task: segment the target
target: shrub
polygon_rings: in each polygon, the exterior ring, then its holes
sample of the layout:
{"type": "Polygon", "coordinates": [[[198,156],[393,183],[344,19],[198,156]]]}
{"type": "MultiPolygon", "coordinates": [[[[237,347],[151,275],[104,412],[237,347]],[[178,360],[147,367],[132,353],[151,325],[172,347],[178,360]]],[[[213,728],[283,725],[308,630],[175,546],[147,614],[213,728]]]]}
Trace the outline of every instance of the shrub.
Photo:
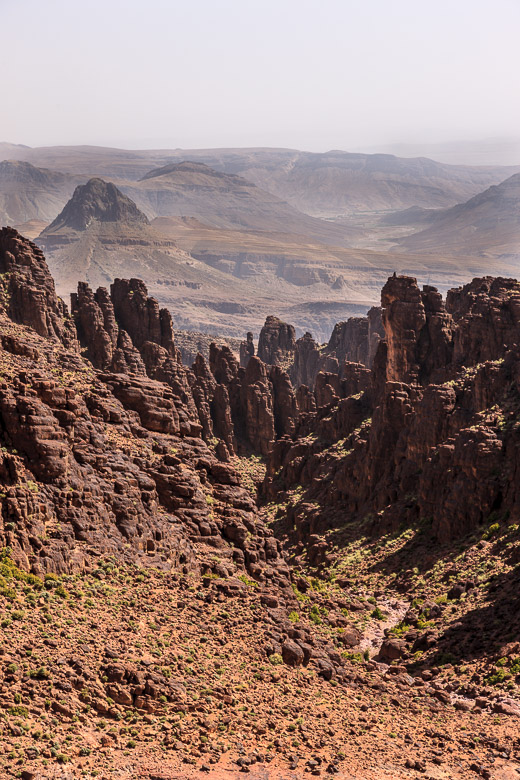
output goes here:
{"type": "Polygon", "coordinates": [[[400,622],[390,630],[390,634],[391,633],[396,636],[400,636],[406,633],[411,629],[410,625],[403,621],[400,622]]]}
{"type": "Polygon", "coordinates": [[[45,666],[42,666],[37,669],[29,670],[29,677],[33,679],[46,680],[50,678],[50,673],[45,666]]]}
{"type": "Polygon", "coordinates": [[[16,597],[16,592],[10,587],[8,583],[13,580],[23,582],[33,587],[40,589],[43,584],[39,578],[32,574],[25,572],[18,568],[14,561],[10,558],[12,550],[7,547],[0,550],[0,594],[5,596],[11,600],[16,597]]]}
{"type": "Polygon", "coordinates": [[[500,528],[500,524],[495,522],[489,526],[487,530],[483,533],[482,538],[483,539],[489,539],[496,535],[499,532],[500,528]]]}
{"type": "Polygon", "coordinates": [[[28,718],[28,711],[27,707],[19,705],[15,706],[13,706],[9,708],[9,713],[12,715],[24,718],[28,718]]]}
{"type": "Polygon", "coordinates": [[[249,578],[244,574],[240,574],[242,575],[238,575],[238,579],[240,580],[249,587],[258,588],[259,584],[255,581],[249,578]]]}
{"type": "Polygon", "coordinates": [[[504,668],[500,668],[486,678],[486,682],[487,682],[491,685],[498,685],[504,682],[510,675],[504,668]]]}
{"type": "Polygon", "coordinates": [[[341,657],[352,662],[356,663],[360,663],[364,660],[362,655],[360,654],[362,653],[353,653],[348,651],[345,651],[341,652],[341,657]]]}

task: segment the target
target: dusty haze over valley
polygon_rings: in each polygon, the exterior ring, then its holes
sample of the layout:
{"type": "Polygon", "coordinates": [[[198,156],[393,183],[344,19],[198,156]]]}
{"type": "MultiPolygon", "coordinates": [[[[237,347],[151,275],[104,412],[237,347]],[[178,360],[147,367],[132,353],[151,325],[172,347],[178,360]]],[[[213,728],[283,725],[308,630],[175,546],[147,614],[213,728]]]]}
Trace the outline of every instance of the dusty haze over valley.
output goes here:
{"type": "Polygon", "coordinates": [[[520,776],[520,108],[518,93],[520,6],[516,1],[319,0],[94,0],[80,7],[65,0],[0,0],[2,96],[0,114],[0,777],[28,780],[235,780],[248,773],[252,780],[479,780],[514,780],[520,776]]]}
{"type": "Polygon", "coordinates": [[[391,272],[406,273],[443,290],[482,274],[515,275],[520,256],[518,237],[519,166],[478,166],[450,165],[427,159],[343,152],[313,153],[282,149],[151,150],[137,151],[92,147],[26,147],[3,143],[0,149],[6,159],[0,163],[0,207],[3,224],[14,225],[44,249],[60,293],[67,299],[82,279],[94,286],[108,286],[118,277],[143,277],[153,295],[172,312],[174,328],[242,339],[251,329],[256,339],[267,315],[275,315],[294,324],[298,335],[310,330],[320,342],[326,341],[335,322],[365,312],[378,301],[380,287],[391,272]],[[96,202],[96,209],[86,217],[81,216],[89,196],[96,202]]]}

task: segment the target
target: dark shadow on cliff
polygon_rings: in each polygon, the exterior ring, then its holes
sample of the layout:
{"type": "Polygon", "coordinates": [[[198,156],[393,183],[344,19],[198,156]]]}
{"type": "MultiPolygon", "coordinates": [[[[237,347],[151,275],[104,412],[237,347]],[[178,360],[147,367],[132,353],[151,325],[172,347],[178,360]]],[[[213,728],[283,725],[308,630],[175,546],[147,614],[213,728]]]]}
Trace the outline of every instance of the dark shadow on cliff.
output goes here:
{"type": "MultiPolygon", "coordinates": [[[[490,533],[489,525],[479,527],[471,534],[448,545],[440,545],[432,535],[431,523],[424,520],[411,526],[403,526],[397,530],[374,539],[367,536],[371,526],[368,518],[363,522],[353,523],[330,533],[329,537],[343,550],[364,548],[365,554],[374,555],[374,562],[368,566],[367,572],[376,572],[392,578],[392,587],[404,593],[419,596],[425,588],[441,584],[446,598],[455,584],[472,580],[472,587],[461,595],[465,602],[462,616],[457,608],[459,602],[450,596],[441,620],[436,622],[438,627],[448,623],[437,637],[435,655],[428,658],[428,666],[440,665],[447,662],[468,661],[495,655],[507,644],[520,641],[520,551],[517,526],[497,526],[488,542],[484,537],[490,533]],[[404,542],[397,550],[385,552],[385,547],[403,538],[404,542]],[[508,571],[496,571],[503,563],[508,567],[508,571]],[[442,569],[436,570],[436,563],[442,563],[442,569]],[[478,552],[477,560],[473,556],[473,552],[478,552]]],[[[322,575],[327,572],[323,566],[322,575]]]]}
{"type": "Polygon", "coordinates": [[[520,641],[520,569],[517,567],[509,573],[495,575],[485,588],[484,603],[477,605],[468,611],[444,631],[438,640],[438,651],[431,661],[432,665],[444,662],[448,656],[456,661],[462,660],[467,661],[495,654],[499,654],[504,645],[520,641]]]}
{"type": "Polygon", "coordinates": [[[409,590],[411,583],[411,576],[424,576],[429,574],[440,561],[446,562],[453,561],[472,547],[481,539],[484,528],[479,528],[472,534],[448,544],[441,545],[431,533],[431,519],[424,519],[411,525],[404,525],[393,533],[381,537],[374,543],[375,547],[384,548],[386,542],[398,539],[403,536],[410,535],[406,542],[394,552],[389,552],[380,560],[375,561],[370,570],[388,575],[393,573],[397,575],[394,583],[397,588],[404,591],[409,590]]]}
{"type": "Polygon", "coordinates": [[[419,576],[428,576],[438,562],[455,562],[456,558],[474,546],[482,537],[485,526],[479,527],[472,534],[448,544],[440,544],[432,533],[430,518],[401,522],[396,528],[396,523],[385,526],[379,525],[373,514],[363,519],[348,523],[330,530],[327,534],[327,541],[341,551],[361,545],[363,549],[368,549],[375,559],[367,571],[386,575],[396,575],[392,586],[403,592],[408,592],[414,584],[413,579],[419,576]],[[398,549],[391,549],[395,542],[399,544],[398,549]]]}

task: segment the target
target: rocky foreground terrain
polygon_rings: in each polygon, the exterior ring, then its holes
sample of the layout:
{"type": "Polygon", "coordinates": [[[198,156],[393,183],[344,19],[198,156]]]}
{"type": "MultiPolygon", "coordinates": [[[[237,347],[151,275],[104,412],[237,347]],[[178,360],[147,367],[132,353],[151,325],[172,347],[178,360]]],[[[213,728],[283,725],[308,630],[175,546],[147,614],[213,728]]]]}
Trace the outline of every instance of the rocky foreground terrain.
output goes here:
{"type": "Polygon", "coordinates": [[[109,290],[79,284],[70,311],[58,297],[42,251],[11,228],[0,230],[0,459],[2,520],[0,526],[0,776],[8,778],[230,778],[248,773],[253,778],[490,778],[509,780],[520,775],[520,284],[512,279],[483,277],[442,297],[433,287],[419,288],[413,277],[391,276],[381,292],[381,307],[337,325],[325,346],[276,318],[268,316],[256,349],[251,333],[240,346],[240,362],[228,346],[214,344],[187,369],[176,344],[171,319],[138,279],[116,279],[109,290]]]}

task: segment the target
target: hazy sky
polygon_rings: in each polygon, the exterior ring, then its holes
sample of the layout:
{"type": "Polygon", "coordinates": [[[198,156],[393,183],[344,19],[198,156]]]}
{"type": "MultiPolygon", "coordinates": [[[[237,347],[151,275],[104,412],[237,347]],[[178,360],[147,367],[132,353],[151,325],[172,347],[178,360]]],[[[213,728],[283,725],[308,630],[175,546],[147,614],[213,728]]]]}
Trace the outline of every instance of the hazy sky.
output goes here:
{"type": "Polygon", "coordinates": [[[333,148],[349,149],[396,142],[415,143],[520,135],[519,67],[520,0],[171,0],[0,0],[2,43],[0,50],[0,140],[32,145],[85,143],[134,147],[286,146],[321,151],[333,148]]]}

